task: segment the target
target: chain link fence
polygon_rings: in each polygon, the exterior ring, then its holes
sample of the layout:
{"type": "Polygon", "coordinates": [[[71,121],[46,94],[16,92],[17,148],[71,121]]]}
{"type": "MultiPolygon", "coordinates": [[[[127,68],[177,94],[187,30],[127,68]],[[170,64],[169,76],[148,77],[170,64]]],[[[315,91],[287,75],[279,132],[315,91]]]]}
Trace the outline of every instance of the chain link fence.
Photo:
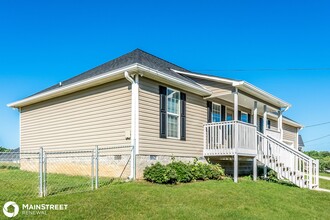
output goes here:
{"type": "Polygon", "coordinates": [[[39,192],[39,161],[40,157],[39,152],[0,152],[0,183],[1,187],[0,194],[0,200],[8,200],[14,198],[19,198],[34,197],[38,196],[39,192]]]}
{"type": "Polygon", "coordinates": [[[135,177],[135,170],[131,169],[133,164],[131,158],[134,151],[132,146],[121,146],[119,147],[113,147],[99,148],[97,147],[80,150],[62,151],[54,149],[50,150],[40,148],[40,151],[30,152],[10,152],[0,153],[0,182],[2,189],[0,192],[0,200],[6,201],[12,199],[63,194],[82,192],[96,189],[110,184],[117,179],[124,180],[135,177]]]}

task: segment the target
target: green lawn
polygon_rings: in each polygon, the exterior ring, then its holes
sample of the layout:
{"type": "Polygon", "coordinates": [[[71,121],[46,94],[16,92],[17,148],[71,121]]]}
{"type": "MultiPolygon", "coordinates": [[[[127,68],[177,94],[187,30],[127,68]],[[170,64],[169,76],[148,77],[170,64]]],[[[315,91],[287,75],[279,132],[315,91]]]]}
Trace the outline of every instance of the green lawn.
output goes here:
{"type": "MultiPolygon", "coordinates": [[[[120,183],[106,186],[95,191],[80,193],[51,196],[44,198],[39,198],[16,200],[18,204],[26,203],[35,204],[45,203],[50,204],[57,204],[62,203],[70,205],[67,211],[49,211],[46,216],[30,216],[30,219],[74,219],[329,219],[330,215],[329,211],[330,197],[330,193],[319,192],[276,184],[262,181],[254,182],[246,180],[241,180],[239,184],[235,184],[230,180],[223,181],[214,181],[200,182],[170,186],[158,185],[144,182],[120,183]]],[[[20,215],[20,217],[25,219],[28,217],[20,215]]]]}
{"type": "Polygon", "coordinates": [[[321,176],[330,177],[330,173],[320,173],[319,175],[321,176]]]}
{"type": "MultiPolygon", "coordinates": [[[[39,173],[33,172],[22,171],[18,169],[0,169],[0,185],[4,187],[0,191],[0,201],[7,201],[11,199],[22,198],[31,198],[38,197],[39,193],[39,173]]],[[[85,176],[73,176],[58,174],[47,174],[47,195],[57,195],[74,193],[90,191],[92,186],[91,177],[85,176]]],[[[108,178],[99,178],[100,187],[109,185],[113,180],[108,178]]]]}
{"type": "MultiPolygon", "coordinates": [[[[70,176],[55,174],[48,174],[48,192],[52,195],[45,198],[38,198],[38,173],[0,169],[0,183],[2,187],[0,191],[0,208],[6,201],[13,200],[20,205],[25,204],[68,204],[69,208],[67,211],[48,211],[46,215],[22,215],[22,211],[17,218],[32,219],[38,218],[43,219],[315,219],[329,219],[330,215],[328,209],[330,202],[330,193],[319,192],[260,181],[254,182],[245,178],[235,185],[231,180],[199,182],[169,186],[152,184],[145,182],[133,182],[127,183],[113,182],[111,185],[109,179],[100,179],[102,188],[90,192],[91,182],[89,177],[70,176]]],[[[320,181],[323,188],[329,187],[329,182],[320,181]]],[[[4,217],[0,211],[0,220],[4,217]]]]}
{"type": "Polygon", "coordinates": [[[320,188],[329,189],[330,191],[330,180],[320,179],[319,178],[319,182],[320,186],[319,185],[320,188]]]}

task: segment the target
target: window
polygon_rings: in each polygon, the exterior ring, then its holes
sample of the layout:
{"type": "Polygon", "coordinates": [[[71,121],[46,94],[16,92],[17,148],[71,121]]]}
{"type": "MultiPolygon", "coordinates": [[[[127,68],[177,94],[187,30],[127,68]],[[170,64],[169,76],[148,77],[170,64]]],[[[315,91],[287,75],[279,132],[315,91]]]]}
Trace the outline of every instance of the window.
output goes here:
{"type": "Polygon", "coordinates": [[[231,113],[227,113],[227,119],[225,120],[229,121],[233,120],[233,114],[231,113]]]}
{"type": "Polygon", "coordinates": [[[263,118],[259,118],[259,132],[263,132],[263,118]]]}
{"type": "Polygon", "coordinates": [[[267,123],[267,128],[270,129],[271,129],[271,122],[268,118],[267,123]]]}
{"type": "Polygon", "coordinates": [[[180,124],[180,92],[174,90],[169,88],[167,88],[167,94],[166,92],[167,100],[167,137],[174,138],[179,138],[180,124]]]}
{"type": "Polygon", "coordinates": [[[241,121],[244,122],[248,123],[248,114],[244,112],[241,112],[241,121]]]}
{"type": "Polygon", "coordinates": [[[221,105],[216,104],[212,103],[212,122],[221,122],[221,105]]]}
{"type": "Polygon", "coordinates": [[[157,156],[155,155],[150,155],[150,160],[157,160],[157,156]]]}

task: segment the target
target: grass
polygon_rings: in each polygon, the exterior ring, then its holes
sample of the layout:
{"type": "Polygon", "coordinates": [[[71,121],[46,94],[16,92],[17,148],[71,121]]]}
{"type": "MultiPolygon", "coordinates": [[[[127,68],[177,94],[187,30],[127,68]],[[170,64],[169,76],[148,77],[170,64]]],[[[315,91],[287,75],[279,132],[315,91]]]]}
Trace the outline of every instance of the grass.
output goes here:
{"type": "MultiPolygon", "coordinates": [[[[0,169],[0,183],[2,187],[0,194],[0,207],[9,200],[13,200],[19,204],[68,204],[70,208],[66,211],[48,211],[47,215],[34,215],[28,216],[20,214],[19,218],[62,219],[164,219],[172,218],[179,219],[257,219],[290,219],[295,218],[309,219],[313,218],[326,219],[330,216],[327,210],[330,199],[330,194],[276,184],[263,181],[254,182],[246,178],[242,178],[238,184],[234,184],[231,180],[199,182],[169,186],[152,184],[145,182],[137,182],[118,184],[114,183],[110,185],[111,181],[104,178],[100,179],[101,188],[91,192],[91,177],[72,176],[57,174],[48,174],[48,198],[38,198],[38,188],[39,180],[38,173],[23,171],[13,168],[0,169]]],[[[320,179],[321,188],[330,189],[330,181],[320,179]]],[[[0,213],[0,219],[2,219],[2,213],[0,213]]]]}
{"type": "MultiPolygon", "coordinates": [[[[188,184],[172,185],[168,186],[164,185],[157,185],[145,182],[114,183],[94,191],[69,194],[57,194],[57,196],[51,196],[44,198],[22,198],[13,200],[19,204],[68,204],[68,210],[64,211],[48,211],[46,215],[34,215],[28,216],[20,214],[15,218],[34,219],[329,219],[328,207],[330,203],[330,193],[318,192],[261,181],[254,182],[246,179],[240,179],[239,184],[234,184],[231,180],[198,182],[188,184]]],[[[30,183],[35,181],[33,174],[30,179],[27,179],[23,182],[16,182],[11,185],[11,190],[20,192],[23,185],[31,186],[30,183]]],[[[0,181],[3,181],[6,172],[0,172],[0,181]]],[[[71,177],[73,182],[80,181],[75,177],[71,177]]],[[[1,208],[5,201],[0,201],[1,208]]],[[[2,213],[0,213],[0,218],[2,218],[2,213]]]]}
{"type": "Polygon", "coordinates": [[[320,186],[319,185],[320,188],[329,189],[330,191],[330,180],[320,179],[319,178],[319,182],[320,186]]]}
{"type": "Polygon", "coordinates": [[[320,176],[330,177],[330,173],[319,173],[320,176]]]}
{"type": "MultiPolygon", "coordinates": [[[[11,168],[7,166],[4,170],[0,168],[0,185],[4,187],[0,191],[0,201],[7,201],[11,199],[22,198],[26,198],[37,197],[39,194],[39,173],[35,172],[29,172],[20,170],[17,168],[11,168]]],[[[47,195],[56,195],[89,191],[91,190],[91,177],[83,176],[72,176],[60,174],[47,174],[47,195]]],[[[111,184],[110,183],[114,180],[107,178],[100,178],[99,182],[101,187],[111,184]]]]}

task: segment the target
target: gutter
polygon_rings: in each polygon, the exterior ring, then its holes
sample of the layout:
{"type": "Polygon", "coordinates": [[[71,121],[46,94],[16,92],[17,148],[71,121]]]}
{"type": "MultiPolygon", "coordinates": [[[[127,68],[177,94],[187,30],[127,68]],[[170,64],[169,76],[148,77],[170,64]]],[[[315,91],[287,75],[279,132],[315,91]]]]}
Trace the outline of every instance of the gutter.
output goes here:
{"type": "MultiPolygon", "coordinates": [[[[142,70],[150,72],[154,74],[170,81],[175,81],[180,84],[194,89],[194,90],[198,92],[204,96],[208,96],[213,94],[212,93],[211,91],[200,86],[198,86],[192,83],[189,83],[181,79],[172,77],[168,75],[161,72],[161,71],[150,68],[140,64],[137,64],[137,67],[142,70]]],[[[171,69],[169,69],[175,72],[179,73],[182,71],[178,71],[171,69]]]]}
{"type": "Polygon", "coordinates": [[[125,71],[124,75],[126,79],[130,82],[132,86],[131,87],[131,144],[132,148],[131,157],[131,172],[130,179],[135,179],[136,177],[135,168],[136,164],[135,159],[136,154],[138,154],[139,150],[139,74],[137,74],[133,75],[134,78],[131,77],[127,71],[125,71]]]}
{"type": "Polygon", "coordinates": [[[219,82],[232,85],[233,87],[238,88],[243,87],[260,95],[264,97],[261,99],[268,99],[266,98],[273,100],[276,104],[274,105],[278,106],[279,104],[283,106],[280,107],[286,107],[290,108],[291,106],[290,104],[278,98],[267,92],[262,90],[251,84],[245,81],[239,80],[235,80],[223,78],[215,76],[212,76],[195,73],[188,72],[171,69],[173,71],[187,76],[200,78],[210,80],[215,82],[219,82]]]}
{"type": "Polygon", "coordinates": [[[63,93],[68,92],[66,93],[71,93],[70,90],[72,90],[79,91],[79,87],[83,87],[86,86],[91,83],[103,80],[109,77],[117,75],[123,72],[133,68],[136,67],[136,64],[128,66],[127,67],[118,69],[113,71],[107,72],[101,75],[90,78],[74,83],[54,89],[49,91],[32,96],[9,104],[7,104],[8,107],[17,108],[30,104],[46,100],[50,98],[57,97],[56,95],[59,93],[63,93]]]}
{"type": "Polygon", "coordinates": [[[262,96],[264,96],[268,97],[272,99],[276,102],[278,102],[277,104],[283,105],[280,107],[285,107],[286,109],[285,111],[289,109],[291,106],[292,105],[282,100],[267,92],[258,88],[255,86],[245,81],[240,81],[238,82],[233,82],[232,86],[237,88],[244,87],[257,93],[262,96]]]}
{"type": "Polygon", "coordinates": [[[163,73],[162,72],[145,66],[137,63],[125,67],[104,73],[104,74],[90,78],[74,83],[67,85],[45,92],[8,104],[7,106],[13,108],[17,108],[32,104],[52,98],[78,91],[82,89],[89,88],[90,84],[94,84],[101,83],[102,80],[106,80],[110,77],[116,76],[122,74],[123,72],[131,70],[135,68],[143,70],[149,72],[158,76],[172,83],[177,83],[180,85],[190,88],[191,92],[194,93],[205,96],[211,95],[213,93],[206,89],[185,81],[181,79],[175,78],[163,73]]]}

